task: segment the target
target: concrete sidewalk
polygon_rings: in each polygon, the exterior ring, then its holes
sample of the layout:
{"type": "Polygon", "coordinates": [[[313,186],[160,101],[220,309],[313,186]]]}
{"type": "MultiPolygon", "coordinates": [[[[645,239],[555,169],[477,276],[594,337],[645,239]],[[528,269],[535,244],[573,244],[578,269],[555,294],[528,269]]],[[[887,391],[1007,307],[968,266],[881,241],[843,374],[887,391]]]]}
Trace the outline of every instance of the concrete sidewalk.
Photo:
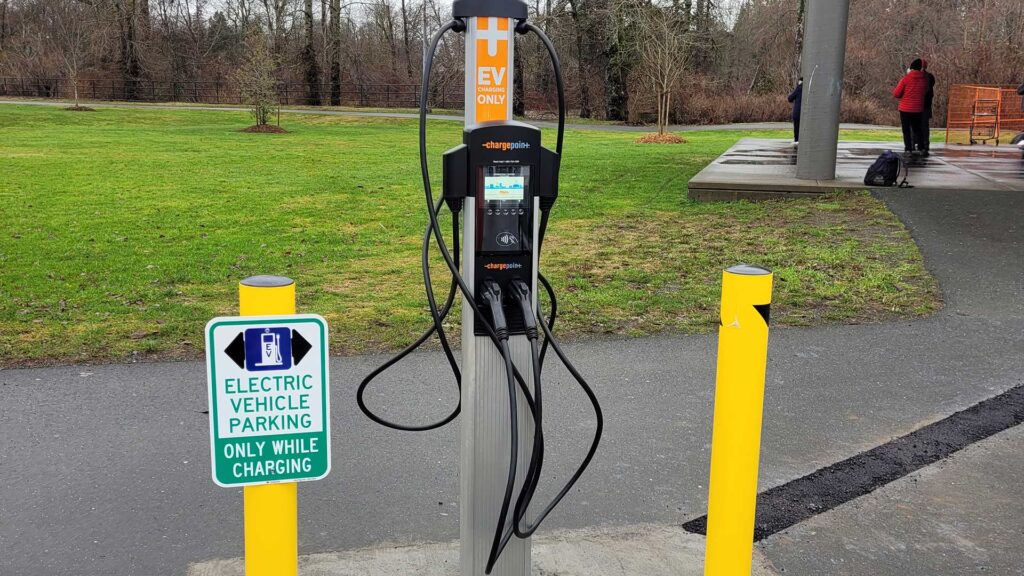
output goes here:
{"type": "Polygon", "coordinates": [[[961,575],[971,574],[1024,575],[1024,555],[1020,547],[1024,524],[1020,516],[1024,508],[1021,453],[1024,449],[1024,427],[1018,426],[972,446],[946,460],[903,478],[847,505],[823,514],[768,539],[758,547],[780,573],[803,575],[866,576],[961,575]]]}
{"type": "MultiPolygon", "coordinates": [[[[542,576],[702,576],[703,570],[704,538],[687,532],[678,527],[638,525],[614,528],[608,527],[558,531],[534,537],[532,545],[533,573],[542,576]]],[[[399,546],[383,546],[337,553],[315,554],[301,557],[299,563],[301,576],[456,576],[460,575],[458,541],[399,546]]],[[[187,576],[244,576],[244,561],[240,558],[197,563],[188,567],[187,576]]],[[[760,551],[755,549],[751,576],[775,576],[760,551]]]]}
{"type": "MultiPolygon", "coordinates": [[[[796,177],[797,149],[788,141],[775,139],[743,138],[699,172],[687,184],[690,199],[711,201],[724,200],[781,198],[805,195],[818,195],[846,189],[863,189],[866,171],[885,150],[899,151],[902,142],[839,142],[835,178],[831,180],[803,180],[796,177]]],[[[962,146],[933,143],[929,158],[905,156],[908,185],[929,190],[1024,192],[1024,163],[1020,149],[1015,146],[962,146]]]]}
{"type": "MultiPolygon", "coordinates": [[[[189,565],[242,556],[241,491],[216,488],[210,480],[204,365],[199,362],[63,367],[0,372],[0,575],[181,575],[189,565]]],[[[1024,196],[1010,193],[969,194],[916,189],[885,191],[883,198],[909,226],[943,287],[946,309],[930,319],[884,325],[775,330],[771,340],[760,485],[762,490],[805,475],[1023,383],[1024,376],[1024,246],[1019,215],[1024,214],[1024,196]]],[[[673,526],[705,513],[715,340],[712,335],[587,342],[566,349],[592,382],[606,410],[606,436],[591,468],[538,534],[592,527],[673,526]]],[[[376,426],[357,411],[354,400],[355,384],[384,357],[349,357],[332,361],[334,470],[329,478],[300,487],[300,554],[332,554],[375,546],[452,541],[458,537],[457,427],[421,434],[403,434],[376,426]]],[[[454,403],[454,387],[440,354],[417,354],[395,369],[368,395],[368,403],[395,419],[426,421],[446,412],[454,403]]],[[[541,484],[542,501],[581,455],[593,423],[584,400],[563,369],[551,367],[548,377],[552,477],[541,484]]],[[[1010,550],[1004,561],[1024,565],[1024,550],[1010,550]]],[[[1024,472],[1021,461],[1003,458],[1018,473],[1024,472]]]]}

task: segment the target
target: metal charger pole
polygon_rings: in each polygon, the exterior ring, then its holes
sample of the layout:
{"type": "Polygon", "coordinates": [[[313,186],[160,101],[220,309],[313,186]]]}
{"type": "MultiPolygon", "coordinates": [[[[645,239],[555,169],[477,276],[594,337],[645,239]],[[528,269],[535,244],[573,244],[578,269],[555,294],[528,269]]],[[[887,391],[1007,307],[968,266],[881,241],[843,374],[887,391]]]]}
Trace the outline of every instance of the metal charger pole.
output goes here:
{"type": "MultiPolygon", "coordinates": [[[[502,357],[488,337],[475,335],[473,310],[464,298],[462,310],[462,364],[463,368],[460,467],[460,506],[461,572],[462,576],[479,576],[484,574],[499,510],[495,503],[502,500],[509,466],[510,422],[505,366],[502,357]]],[[[467,17],[465,60],[465,130],[471,130],[481,125],[512,125],[512,85],[515,22],[511,17],[467,17]]],[[[491,572],[495,576],[524,576],[530,573],[530,539],[512,538],[491,572]]],[[[469,287],[476,286],[477,223],[475,210],[467,208],[464,212],[463,237],[463,274],[469,287]]],[[[528,462],[533,435],[528,407],[523,396],[518,394],[519,462],[528,462]]],[[[509,346],[515,366],[530,367],[530,346],[525,335],[514,335],[509,338],[509,346]]],[[[535,296],[537,287],[537,259],[534,251],[531,290],[535,296]]],[[[526,467],[520,465],[517,476],[517,492],[526,474],[526,467]]],[[[533,246],[537,245],[538,219],[533,217],[533,246]]],[[[530,370],[522,370],[523,377],[532,390],[533,382],[530,370]]],[[[539,213],[539,200],[534,197],[534,214],[539,213]]]]}
{"type": "Polygon", "coordinates": [[[554,289],[538,271],[541,244],[550,213],[558,195],[558,177],[564,130],[564,86],[556,50],[542,30],[527,21],[527,5],[521,0],[454,0],[451,19],[432,38],[424,69],[419,128],[420,164],[429,222],[423,238],[422,268],[433,325],[414,342],[366,376],[357,389],[356,400],[364,415],[384,426],[406,432],[435,430],[461,417],[460,484],[461,576],[527,576],[530,571],[530,537],[573,487],[595,455],[603,428],[603,415],[594,391],[568,358],[553,333],[557,304],[554,289]],[[436,333],[461,393],[459,405],[441,420],[414,424],[394,422],[377,413],[364,401],[366,386],[436,333]],[[556,480],[556,496],[539,502],[534,499],[543,474],[544,430],[542,371],[546,351],[550,348],[590,400],[597,421],[590,447],[570,477],[556,480]],[[433,56],[441,39],[448,31],[465,32],[465,123],[462,144],[446,151],[443,157],[443,198],[433,196],[427,156],[427,98],[433,56]],[[512,119],[514,34],[535,33],[547,50],[555,73],[559,118],[555,150],[542,147],[540,129],[512,119]],[[446,299],[438,299],[431,282],[429,248],[433,239],[453,280],[446,299]],[[462,360],[457,361],[447,338],[444,322],[459,296],[462,304],[462,360]],[[444,203],[454,215],[451,250],[445,239],[436,213],[444,203]],[[545,288],[551,303],[549,315],[540,320],[537,293],[539,284],[545,288]]]}

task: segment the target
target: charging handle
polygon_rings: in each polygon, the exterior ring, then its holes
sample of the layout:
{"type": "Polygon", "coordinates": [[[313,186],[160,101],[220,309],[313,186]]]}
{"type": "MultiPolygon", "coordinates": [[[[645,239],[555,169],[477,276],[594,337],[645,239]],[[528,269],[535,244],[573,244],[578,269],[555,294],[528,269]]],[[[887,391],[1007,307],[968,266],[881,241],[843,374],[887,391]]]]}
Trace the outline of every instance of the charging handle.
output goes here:
{"type": "Polygon", "coordinates": [[[443,197],[450,210],[454,213],[460,212],[468,193],[468,181],[469,175],[468,148],[464,143],[445,152],[443,156],[443,197]]]}

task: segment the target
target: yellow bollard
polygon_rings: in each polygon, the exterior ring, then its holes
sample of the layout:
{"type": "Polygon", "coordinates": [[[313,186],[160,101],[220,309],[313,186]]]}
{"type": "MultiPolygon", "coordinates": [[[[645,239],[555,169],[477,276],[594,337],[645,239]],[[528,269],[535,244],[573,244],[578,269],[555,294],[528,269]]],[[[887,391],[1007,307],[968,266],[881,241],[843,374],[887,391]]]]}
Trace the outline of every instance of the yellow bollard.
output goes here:
{"type": "MultiPolygon", "coordinates": [[[[244,521],[245,576],[298,576],[297,543],[297,482],[248,486],[243,487],[244,521]]],[[[278,276],[254,276],[241,281],[239,287],[240,316],[286,315],[296,313],[294,280],[278,276]]]]}
{"type": "Polygon", "coordinates": [[[729,268],[723,275],[713,430],[704,576],[749,576],[751,571],[761,428],[768,341],[768,311],[771,301],[773,274],[758,267],[742,265],[729,268]]]}

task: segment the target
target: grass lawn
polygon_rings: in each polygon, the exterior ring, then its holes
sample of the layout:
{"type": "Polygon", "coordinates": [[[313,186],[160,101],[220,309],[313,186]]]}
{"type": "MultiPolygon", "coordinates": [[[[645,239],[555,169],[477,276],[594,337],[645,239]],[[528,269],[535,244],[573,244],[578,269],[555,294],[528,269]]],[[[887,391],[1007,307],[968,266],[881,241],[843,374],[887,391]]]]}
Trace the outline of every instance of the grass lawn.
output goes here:
{"type": "MultiPolygon", "coordinates": [[[[78,114],[56,108],[4,105],[0,113],[0,366],[142,358],[195,358],[202,354],[202,327],[212,316],[237,313],[237,280],[256,273],[278,273],[297,279],[300,311],[320,313],[331,323],[333,351],[343,353],[399,348],[428,326],[419,268],[419,246],[425,219],[412,120],[283,115],[287,135],[241,134],[250,118],[240,111],[103,110],[78,114]]],[[[686,197],[686,180],[741,137],[786,137],[786,132],[696,132],[685,145],[636,145],[636,134],[574,131],[567,134],[560,198],[553,215],[542,265],[560,293],[560,332],[568,337],[710,331],[716,324],[720,270],[741,261],[769,266],[777,275],[772,320],[781,325],[868,322],[928,314],[940,305],[937,290],[906,230],[882,204],[865,193],[844,193],[821,199],[747,203],[691,203],[686,197]]],[[[458,122],[432,122],[430,129],[433,176],[439,181],[441,151],[461,141],[458,122]]],[[[850,139],[896,139],[896,134],[875,131],[843,134],[850,139]]],[[[438,269],[438,289],[448,287],[438,269]]]]}

